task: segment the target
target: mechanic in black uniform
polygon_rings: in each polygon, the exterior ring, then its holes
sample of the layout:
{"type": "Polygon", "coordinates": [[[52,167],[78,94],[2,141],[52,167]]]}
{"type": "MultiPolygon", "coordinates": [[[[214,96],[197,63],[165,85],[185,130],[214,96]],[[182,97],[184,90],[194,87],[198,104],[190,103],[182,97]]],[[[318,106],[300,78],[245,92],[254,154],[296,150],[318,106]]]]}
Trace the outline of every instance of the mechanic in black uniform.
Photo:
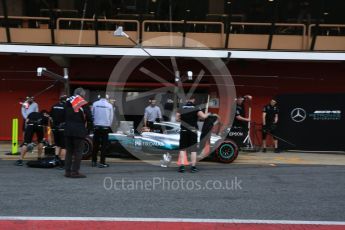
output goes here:
{"type": "Polygon", "coordinates": [[[231,129],[231,133],[234,135],[230,137],[240,146],[244,145],[243,144],[244,138],[245,138],[248,131],[248,122],[250,122],[250,118],[245,116],[247,115],[246,114],[244,104],[245,100],[251,100],[253,96],[248,95],[241,97],[236,98],[236,108],[235,117],[232,128],[231,129]]]}
{"type": "MultiPolygon", "coordinates": [[[[197,123],[198,119],[205,120],[208,116],[201,109],[201,108],[195,105],[195,98],[196,97],[192,96],[187,100],[186,104],[181,107],[176,115],[176,120],[181,122],[180,136],[179,145],[180,152],[179,153],[179,159],[187,159],[187,149],[191,150],[191,172],[197,172],[196,164],[197,158],[197,153],[198,133],[197,135],[198,127],[197,123]]],[[[185,166],[186,162],[181,162],[178,172],[185,172],[185,166]]]]}
{"type": "Polygon", "coordinates": [[[66,121],[65,130],[66,158],[65,159],[65,177],[76,178],[84,178],[87,177],[79,172],[82,158],[83,144],[84,139],[87,135],[92,126],[92,117],[90,108],[88,102],[84,98],[86,94],[85,90],[82,88],[78,88],[74,90],[74,96],[68,98],[66,102],[65,109],[65,123],[66,121]]]}
{"type": "Polygon", "coordinates": [[[38,144],[38,160],[40,160],[42,155],[43,150],[44,134],[44,127],[48,126],[49,118],[45,116],[44,116],[43,112],[31,112],[28,116],[25,121],[26,125],[25,129],[24,142],[22,145],[21,150],[20,158],[16,161],[16,165],[18,166],[22,166],[23,164],[23,160],[26,154],[28,149],[27,146],[33,141],[33,137],[36,133],[36,136],[38,144]]]}
{"type": "Polygon", "coordinates": [[[265,106],[264,105],[262,116],[263,121],[262,136],[262,140],[263,144],[262,148],[262,152],[266,152],[266,142],[267,134],[271,135],[274,139],[274,143],[275,153],[279,153],[278,144],[278,142],[275,136],[275,130],[277,126],[278,120],[278,116],[279,110],[277,106],[277,102],[275,99],[271,99],[270,103],[265,106]]]}
{"type": "Polygon", "coordinates": [[[50,115],[52,121],[51,126],[54,138],[55,148],[55,155],[59,163],[59,167],[62,169],[64,167],[66,151],[65,142],[64,130],[65,126],[65,107],[67,96],[65,95],[61,95],[60,97],[60,101],[56,104],[52,106],[51,110],[50,115]]]}
{"type": "Polygon", "coordinates": [[[171,121],[172,113],[173,115],[174,105],[174,96],[172,92],[168,92],[168,95],[166,97],[165,102],[163,106],[163,120],[166,121],[171,121]]]}

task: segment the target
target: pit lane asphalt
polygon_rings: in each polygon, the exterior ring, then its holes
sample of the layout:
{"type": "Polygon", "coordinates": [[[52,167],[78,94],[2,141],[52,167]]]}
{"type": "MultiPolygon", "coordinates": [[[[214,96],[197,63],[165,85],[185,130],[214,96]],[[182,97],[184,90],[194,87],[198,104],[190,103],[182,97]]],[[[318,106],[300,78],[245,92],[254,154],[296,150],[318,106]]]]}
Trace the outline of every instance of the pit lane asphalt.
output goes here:
{"type": "Polygon", "coordinates": [[[175,168],[162,168],[139,162],[133,162],[111,163],[110,168],[101,169],[97,168],[91,168],[89,162],[83,162],[81,171],[88,176],[84,179],[72,179],[64,178],[62,171],[55,169],[37,169],[14,166],[14,161],[0,160],[0,216],[32,216],[75,217],[131,217],[166,218],[206,218],[282,220],[333,221],[345,221],[345,166],[319,165],[261,165],[200,163],[200,172],[194,174],[187,172],[183,174],[177,173],[175,168]],[[222,186],[228,181],[227,188],[215,189],[203,189],[208,181],[219,181],[217,187],[222,186]],[[148,185],[155,180],[165,181],[166,185],[149,186],[145,189],[139,181],[148,181],[148,185]],[[231,187],[231,180],[239,182],[240,187],[231,187]],[[137,183],[137,189],[132,190],[131,183],[137,183]],[[181,182],[182,178],[186,182],[184,189],[181,182]],[[201,189],[196,188],[197,181],[201,185],[201,189]],[[117,181],[116,190],[113,184],[117,181]],[[193,183],[195,189],[190,189],[193,183]]]}

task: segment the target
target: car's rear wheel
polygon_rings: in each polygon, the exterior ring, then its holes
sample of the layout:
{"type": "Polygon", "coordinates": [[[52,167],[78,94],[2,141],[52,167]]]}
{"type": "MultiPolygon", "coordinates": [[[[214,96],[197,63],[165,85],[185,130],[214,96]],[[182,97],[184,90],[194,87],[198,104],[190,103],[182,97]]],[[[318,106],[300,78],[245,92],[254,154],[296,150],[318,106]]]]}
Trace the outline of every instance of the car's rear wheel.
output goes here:
{"type": "Polygon", "coordinates": [[[226,163],[230,163],[234,161],[238,156],[238,147],[235,142],[231,141],[232,140],[228,140],[224,142],[216,149],[216,159],[221,162],[226,163]]]}
{"type": "Polygon", "coordinates": [[[83,138],[83,150],[82,155],[84,160],[89,159],[90,159],[91,155],[92,155],[93,145],[92,139],[88,137],[87,136],[84,140],[83,138]]]}

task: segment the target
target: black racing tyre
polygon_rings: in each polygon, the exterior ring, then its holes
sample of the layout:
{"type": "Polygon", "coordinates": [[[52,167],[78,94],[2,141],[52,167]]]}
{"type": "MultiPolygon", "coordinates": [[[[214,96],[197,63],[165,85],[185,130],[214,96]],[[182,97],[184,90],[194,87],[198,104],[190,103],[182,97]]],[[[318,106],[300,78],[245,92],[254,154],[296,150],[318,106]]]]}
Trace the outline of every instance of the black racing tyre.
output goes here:
{"type": "Polygon", "coordinates": [[[83,138],[83,150],[82,154],[83,158],[81,159],[85,160],[90,159],[91,155],[92,157],[93,143],[92,138],[88,137],[87,136],[84,140],[83,138]]]}
{"type": "Polygon", "coordinates": [[[221,144],[216,150],[216,159],[221,162],[224,163],[230,163],[234,161],[238,156],[238,147],[236,143],[230,140],[227,140],[221,144]]]}

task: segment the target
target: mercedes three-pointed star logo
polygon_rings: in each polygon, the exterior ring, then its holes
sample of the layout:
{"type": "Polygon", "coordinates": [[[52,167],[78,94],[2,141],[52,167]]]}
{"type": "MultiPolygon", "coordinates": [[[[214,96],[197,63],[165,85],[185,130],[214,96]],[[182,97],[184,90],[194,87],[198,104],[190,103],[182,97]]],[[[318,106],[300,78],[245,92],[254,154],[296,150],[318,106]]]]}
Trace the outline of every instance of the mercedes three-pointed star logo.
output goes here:
{"type": "Polygon", "coordinates": [[[290,115],[291,119],[295,122],[299,122],[298,123],[302,122],[306,119],[307,115],[306,111],[302,108],[296,108],[292,110],[290,115]]]}

